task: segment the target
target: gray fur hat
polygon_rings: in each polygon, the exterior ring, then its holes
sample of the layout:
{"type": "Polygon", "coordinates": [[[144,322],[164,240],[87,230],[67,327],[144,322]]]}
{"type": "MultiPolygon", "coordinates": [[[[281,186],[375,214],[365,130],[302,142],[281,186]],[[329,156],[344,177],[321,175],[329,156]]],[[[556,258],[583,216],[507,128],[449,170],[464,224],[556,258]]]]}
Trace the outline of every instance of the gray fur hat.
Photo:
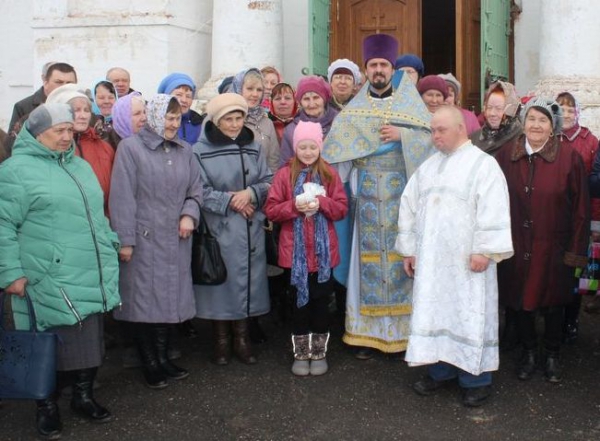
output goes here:
{"type": "Polygon", "coordinates": [[[533,108],[544,113],[549,118],[552,120],[553,132],[555,134],[561,133],[563,116],[561,106],[553,99],[542,97],[532,97],[525,105],[521,112],[521,120],[524,124],[527,113],[532,108],[533,108]]]}
{"type": "Polygon", "coordinates": [[[34,138],[48,129],[56,125],[63,123],[73,123],[73,113],[70,106],[64,103],[47,103],[39,106],[30,113],[30,114],[25,125],[34,138]]]}

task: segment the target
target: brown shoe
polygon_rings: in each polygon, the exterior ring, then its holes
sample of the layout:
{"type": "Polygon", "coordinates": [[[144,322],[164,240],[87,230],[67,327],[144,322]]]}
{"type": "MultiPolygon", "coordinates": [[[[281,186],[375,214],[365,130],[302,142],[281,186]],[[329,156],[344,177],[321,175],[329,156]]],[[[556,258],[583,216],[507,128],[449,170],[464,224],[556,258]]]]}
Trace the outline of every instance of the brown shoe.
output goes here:
{"type": "Polygon", "coordinates": [[[249,336],[248,323],[248,319],[242,319],[233,321],[234,347],[234,352],[239,360],[246,364],[254,364],[258,362],[252,352],[252,348],[249,336]]]}
{"type": "Polygon", "coordinates": [[[227,365],[231,358],[231,348],[230,344],[231,330],[231,322],[222,320],[213,320],[213,329],[214,349],[213,362],[218,365],[227,365]]]}

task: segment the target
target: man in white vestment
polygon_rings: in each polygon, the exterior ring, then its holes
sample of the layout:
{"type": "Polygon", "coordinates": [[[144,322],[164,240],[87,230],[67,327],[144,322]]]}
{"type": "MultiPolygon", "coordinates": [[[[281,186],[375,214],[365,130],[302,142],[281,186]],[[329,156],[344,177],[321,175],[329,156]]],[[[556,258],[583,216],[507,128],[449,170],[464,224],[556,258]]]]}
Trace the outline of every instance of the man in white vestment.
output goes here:
{"type": "Polygon", "coordinates": [[[413,306],[406,359],[410,366],[429,365],[427,377],[412,386],[419,395],[430,395],[456,377],[463,392],[463,404],[472,408],[483,404],[491,394],[492,372],[499,368],[498,336],[498,294],[496,268],[498,262],[513,255],[510,224],[509,197],[504,175],[494,158],[481,151],[469,141],[463,116],[457,108],[445,107],[434,114],[431,122],[432,140],[438,151],[420,166],[409,181],[401,197],[396,245],[397,251],[404,256],[404,268],[409,277],[414,277],[413,292],[413,306]]]}

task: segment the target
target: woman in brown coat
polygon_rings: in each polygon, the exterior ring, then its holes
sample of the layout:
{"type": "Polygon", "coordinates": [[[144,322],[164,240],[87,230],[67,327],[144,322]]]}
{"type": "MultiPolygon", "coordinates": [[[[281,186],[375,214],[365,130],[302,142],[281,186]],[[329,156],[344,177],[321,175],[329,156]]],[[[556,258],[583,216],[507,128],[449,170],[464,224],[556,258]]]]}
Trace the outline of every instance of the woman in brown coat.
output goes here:
{"type": "Polygon", "coordinates": [[[559,383],[561,375],[558,359],[561,337],[564,306],[572,300],[574,268],[586,265],[590,217],[587,175],[581,156],[573,149],[560,143],[556,136],[561,128],[561,109],[558,103],[540,98],[532,98],[523,110],[524,135],[502,148],[496,157],[506,177],[510,194],[511,224],[515,256],[503,262],[498,266],[500,301],[503,305],[516,311],[524,353],[518,369],[518,378],[522,380],[530,379],[536,369],[537,357],[537,336],[535,330],[535,316],[539,311],[545,318],[544,343],[546,380],[559,383]]]}

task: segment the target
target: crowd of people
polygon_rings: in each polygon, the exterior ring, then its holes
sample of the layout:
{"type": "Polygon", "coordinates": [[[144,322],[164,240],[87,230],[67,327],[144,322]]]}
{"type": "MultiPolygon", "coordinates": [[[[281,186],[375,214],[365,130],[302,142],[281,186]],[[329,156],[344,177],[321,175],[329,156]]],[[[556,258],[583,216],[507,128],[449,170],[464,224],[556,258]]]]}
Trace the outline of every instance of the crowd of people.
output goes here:
{"type": "MultiPolygon", "coordinates": [[[[334,60],[325,77],[307,75],[293,86],[273,67],[250,67],[224,79],[202,113],[192,104],[198,87],[187,73],[167,74],[151,97],[132,90],[129,71],[115,66],[89,88],[78,83],[75,67],[63,62],[46,63],[42,71],[43,86],[32,95],[16,103],[7,133],[0,138],[0,288],[9,296],[16,328],[27,327],[26,294],[35,306],[37,328],[59,334],[56,392],[37,402],[36,429],[45,438],[58,439],[63,428],[57,401],[62,388],[72,387],[71,408],[92,421],[107,422],[114,416],[94,398],[94,380],[104,355],[104,316],[110,315],[137,350],[144,383],[153,390],[168,387],[169,381],[186,379],[191,373],[173,362],[173,328],[194,332],[193,318],[212,321],[213,363],[227,366],[233,355],[246,364],[258,363],[252,344],[263,339],[258,318],[270,312],[271,300],[291,299],[292,374],[321,376],[330,370],[327,361],[332,297],[345,315],[343,339],[360,361],[382,354],[403,354],[410,366],[429,365],[426,375],[412,387],[419,395],[430,395],[455,378],[464,392],[464,406],[482,406],[491,396],[492,372],[498,369],[500,348],[523,350],[515,376],[528,381],[540,367],[549,383],[561,382],[560,346],[577,340],[581,298],[577,293],[576,269],[587,267],[589,245],[600,237],[600,160],[597,137],[579,123],[580,110],[576,98],[567,91],[555,97],[528,96],[520,99],[512,83],[496,81],[487,88],[480,116],[460,106],[461,83],[452,73],[428,74],[419,56],[399,53],[397,39],[384,33],[364,38],[362,67],[347,59],[334,60]],[[201,218],[216,239],[227,269],[227,280],[218,286],[192,284],[192,240],[201,218]],[[267,232],[278,231],[275,261],[267,261],[267,232]],[[545,319],[542,339],[536,333],[536,317],[545,319]]],[[[589,311],[600,310],[595,301],[589,311]]]]}

